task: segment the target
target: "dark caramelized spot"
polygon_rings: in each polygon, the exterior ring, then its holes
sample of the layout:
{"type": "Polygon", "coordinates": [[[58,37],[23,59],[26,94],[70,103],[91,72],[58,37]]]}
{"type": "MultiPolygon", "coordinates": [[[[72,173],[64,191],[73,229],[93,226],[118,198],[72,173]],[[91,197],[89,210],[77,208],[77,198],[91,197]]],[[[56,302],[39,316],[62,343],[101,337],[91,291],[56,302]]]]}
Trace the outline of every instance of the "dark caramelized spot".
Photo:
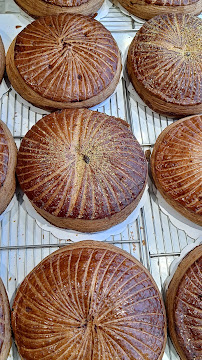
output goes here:
{"type": "Polygon", "coordinates": [[[89,164],[90,160],[90,159],[87,155],[83,155],[83,160],[87,163],[85,164],[89,164]]]}

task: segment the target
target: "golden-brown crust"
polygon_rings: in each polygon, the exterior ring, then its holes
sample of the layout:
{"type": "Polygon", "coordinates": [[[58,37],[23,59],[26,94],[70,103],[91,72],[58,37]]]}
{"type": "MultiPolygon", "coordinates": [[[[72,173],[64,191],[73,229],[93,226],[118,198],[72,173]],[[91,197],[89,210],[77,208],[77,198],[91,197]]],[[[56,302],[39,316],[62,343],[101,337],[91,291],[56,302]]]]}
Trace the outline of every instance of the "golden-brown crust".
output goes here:
{"type": "Polygon", "coordinates": [[[60,13],[90,15],[94,15],[100,8],[105,0],[77,0],[73,1],[69,0],[37,0],[33,1],[27,0],[15,0],[16,3],[26,12],[33,17],[36,18],[41,17],[39,16],[55,15],[60,13]]]}
{"type": "Polygon", "coordinates": [[[1,277],[0,279],[0,360],[6,360],[8,356],[10,349],[12,340],[11,337],[10,313],[10,307],[8,297],[3,283],[1,277]]]}
{"type": "Polygon", "coordinates": [[[19,288],[14,301],[12,316],[12,326],[20,355],[27,360],[45,358],[48,353],[50,359],[67,358],[71,355],[75,360],[80,352],[82,360],[113,359],[119,360],[125,358],[133,360],[138,359],[158,360],[162,359],[166,341],[166,320],[163,302],[160,294],[154,281],[149,273],[139,261],[124,251],[109,244],[93,241],[83,241],[65,247],[55,252],[43,260],[25,279],[19,288]],[[39,344],[43,344],[43,350],[39,344]]]}
{"type": "Polygon", "coordinates": [[[202,0],[155,0],[157,1],[149,0],[119,0],[119,3],[131,13],[141,18],[148,20],[155,16],[168,13],[180,13],[196,15],[200,14],[202,10],[202,0]]]}
{"type": "Polygon", "coordinates": [[[39,107],[46,108],[62,108],[91,107],[101,102],[111,95],[117,86],[120,77],[121,69],[121,62],[120,53],[117,44],[108,30],[96,20],[82,15],[67,15],[61,14],[57,16],[49,16],[36,20],[22,31],[12,43],[8,51],[6,61],[7,72],[11,83],[18,93],[28,101],[39,107]]]}
{"type": "Polygon", "coordinates": [[[202,32],[201,19],[193,16],[180,14],[169,14],[165,15],[157,16],[145,23],[134,38],[130,46],[128,54],[127,67],[130,79],[137,91],[146,103],[155,111],[168,115],[184,116],[188,115],[197,114],[202,111],[202,95],[201,91],[202,73],[201,48],[201,42],[202,32]]]}
{"type": "Polygon", "coordinates": [[[151,169],[153,178],[156,186],[166,201],[184,216],[190,220],[202,226],[202,199],[201,195],[202,179],[202,159],[201,155],[202,151],[202,115],[196,115],[182,119],[168,126],[159,136],[154,147],[151,158],[151,169]]]}
{"type": "Polygon", "coordinates": [[[0,215],[4,211],[10,202],[14,194],[16,186],[15,177],[15,171],[17,160],[17,149],[12,135],[7,127],[5,123],[0,120],[0,215]]]}
{"type": "Polygon", "coordinates": [[[0,38],[0,84],[1,82],[4,74],[5,68],[5,51],[3,43],[1,37],[0,38]]]}
{"type": "Polygon", "coordinates": [[[202,291],[202,244],[190,252],[180,263],[169,285],[166,295],[166,303],[169,332],[173,343],[182,360],[187,360],[200,359],[202,356],[202,351],[200,343],[201,339],[201,333],[202,291]]]}
{"type": "Polygon", "coordinates": [[[22,142],[18,155],[18,163],[16,171],[20,185],[37,210],[52,223],[58,226],[74,228],[81,231],[96,231],[107,228],[126,218],[137,205],[145,188],[147,177],[147,166],[144,154],[139,144],[124,121],[115,117],[85,109],[65,110],[48,115],[39,121],[26,135],[22,142]]]}

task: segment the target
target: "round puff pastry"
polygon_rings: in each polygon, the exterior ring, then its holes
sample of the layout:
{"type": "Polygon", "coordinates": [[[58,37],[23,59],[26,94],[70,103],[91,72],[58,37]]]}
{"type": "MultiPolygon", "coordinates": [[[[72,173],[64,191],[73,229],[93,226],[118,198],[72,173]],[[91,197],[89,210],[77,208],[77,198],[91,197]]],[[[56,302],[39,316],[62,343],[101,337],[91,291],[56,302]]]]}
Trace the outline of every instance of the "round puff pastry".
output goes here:
{"type": "Polygon", "coordinates": [[[155,111],[166,115],[178,117],[202,113],[202,93],[201,89],[202,79],[202,20],[194,16],[179,14],[168,14],[154,17],[143,25],[134,38],[129,49],[127,63],[127,70],[132,83],[139,95],[148,106],[155,111]]]}
{"type": "Polygon", "coordinates": [[[158,360],[162,359],[166,340],[166,319],[163,301],[156,285],[152,277],[139,261],[129,254],[122,250],[106,243],[91,241],[83,241],[64,247],[45,258],[25,279],[20,286],[14,301],[12,315],[12,325],[18,350],[22,358],[28,360],[51,359],[94,360],[103,359],[158,360]]]}
{"type": "Polygon", "coordinates": [[[2,279],[0,277],[0,360],[6,360],[8,357],[12,341],[11,334],[10,313],[10,307],[8,298],[6,290],[3,283],[2,279]]]}
{"type": "Polygon", "coordinates": [[[5,123],[0,120],[0,215],[6,209],[12,198],[14,194],[16,187],[15,175],[15,171],[17,160],[17,149],[12,135],[7,127],[5,123]]]}
{"type": "Polygon", "coordinates": [[[144,191],[147,179],[147,164],[143,151],[125,121],[108,115],[84,109],[73,110],[69,109],[54,113],[45,117],[36,123],[26,135],[22,141],[18,155],[17,174],[20,185],[37,211],[51,223],[57,226],[87,232],[92,232],[104,230],[124,220],[136,207],[144,191]]]}
{"type": "Polygon", "coordinates": [[[87,16],[66,14],[60,14],[55,16],[42,17],[28,25],[14,40],[10,46],[7,54],[6,63],[7,71],[10,82],[15,89],[22,97],[36,106],[48,109],[75,108],[91,107],[100,103],[113,93],[118,83],[121,72],[121,60],[118,47],[110,32],[99,22],[87,16]]]}
{"type": "Polygon", "coordinates": [[[167,315],[170,335],[173,343],[179,355],[181,360],[196,360],[202,358],[201,337],[202,306],[202,244],[193,250],[180,262],[168,288],[166,296],[167,315]]]}
{"type": "Polygon", "coordinates": [[[188,117],[175,122],[166,128],[159,136],[154,147],[151,158],[151,168],[154,181],[157,188],[168,203],[172,206],[184,216],[190,220],[202,226],[202,142],[202,115],[188,117]]]}
{"type": "Polygon", "coordinates": [[[168,13],[182,13],[195,15],[199,14],[202,10],[202,0],[146,0],[118,0],[120,4],[132,14],[144,19],[148,20],[155,16],[168,13]]]}
{"type": "Polygon", "coordinates": [[[42,16],[51,15],[55,15],[61,13],[79,14],[86,15],[94,15],[100,8],[105,0],[33,0],[15,0],[16,3],[26,12],[30,15],[35,18],[42,16]]]}

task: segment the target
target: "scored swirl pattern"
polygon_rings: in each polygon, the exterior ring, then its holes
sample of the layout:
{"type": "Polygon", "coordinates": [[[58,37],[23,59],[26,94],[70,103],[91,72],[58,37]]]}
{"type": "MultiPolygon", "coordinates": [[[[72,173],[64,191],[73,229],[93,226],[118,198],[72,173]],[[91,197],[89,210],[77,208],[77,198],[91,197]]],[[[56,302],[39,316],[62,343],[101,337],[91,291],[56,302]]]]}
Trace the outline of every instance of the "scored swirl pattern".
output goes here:
{"type": "Polygon", "coordinates": [[[36,92],[44,97],[55,101],[66,102],[83,101],[95,96],[107,88],[113,80],[118,68],[119,56],[119,50],[117,44],[108,30],[99,22],[89,17],[78,15],[61,14],[57,16],[48,16],[44,18],[40,18],[29,25],[17,36],[15,47],[15,64],[20,74],[26,83],[36,92]]]}
{"type": "Polygon", "coordinates": [[[143,85],[146,89],[165,101],[177,104],[185,105],[200,104],[202,101],[202,93],[201,89],[202,79],[202,20],[194,16],[179,14],[170,14],[166,15],[159,15],[145,23],[134,38],[129,51],[129,55],[131,59],[132,66],[131,73],[134,72],[135,76],[143,85]]]}
{"type": "Polygon", "coordinates": [[[179,286],[177,294],[175,300],[175,318],[176,330],[179,342],[188,360],[198,359],[202,359],[201,334],[202,312],[202,255],[187,271],[184,276],[179,286]]]}
{"type": "Polygon", "coordinates": [[[0,126],[0,187],[3,186],[4,181],[5,181],[8,169],[9,153],[8,142],[3,129],[1,125],[0,126]]]}
{"type": "Polygon", "coordinates": [[[38,359],[99,360],[103,359],[108,360],[114,359],[121,360],[154,360],[161,359],[165,338],[165,320],[163,306],[156,286],[138,261],[129,259],[117,252],[106,249],[87,248],[83,247],[71,250],[65,249],[50,256],[37,266],[21,285],[14,302],[12,314],[12,324],[19,352],[23,359],[29,360],[38,359]]]}
{"type": "Polygon", "coordinates": [[[17,173],[20,184],[27,196],[37,206],[56,216],[63,217],[74,217],[86,219],[96,219],[111,215],[123,209],[135,199],[144,190],[147,173],[147,165],[143,151],[124,121],[104,114],[84,109],[80,110],[66,110],[60,113],[54,113],[45,117],[34,125],[22,141],[18,156],[17,173]]]}
{"type": "Polygon", "coordinates": [[[201,192],[202,186],[202,116],[194,116],[179,123],[176,123],[163,138],[159,145],[155,158],[155,175],[161,187],[166,194],[184,207],[196,214],[202,215],[202,196],[201,192]]]}

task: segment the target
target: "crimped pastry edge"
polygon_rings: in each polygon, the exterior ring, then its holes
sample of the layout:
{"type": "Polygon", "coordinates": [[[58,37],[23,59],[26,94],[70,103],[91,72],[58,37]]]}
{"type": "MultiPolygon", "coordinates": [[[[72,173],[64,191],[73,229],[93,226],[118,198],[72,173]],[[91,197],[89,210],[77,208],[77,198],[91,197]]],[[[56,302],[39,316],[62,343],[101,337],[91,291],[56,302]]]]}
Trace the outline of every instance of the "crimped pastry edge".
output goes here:
{"type": "Polygon", "coordinates": [[[33,90],[24,80],[20,74],[15,64],[14,57],[14,53],[16,37],[12,42],[8,50],[6,57],[6,69],[8,77],[14,89],[27,101],[31,103],[35,106],[49,111],[53,111],[57,109],[74,108],[89,108],[94,106],[102,102],[111,96],[119,82],[122,68],[121,56],[118,50],[118,62],[116,72],[114,77],[110,84],[105,89],[95,96],[83,101],[73,102],[61,102],[53,101],[42,96],[33,90]]]}
{"type": "Polygon", "coordinates": [[[8,142],[9,156],[8,168],[5,181],[4,181],[3,185],[0,189],[0,215],[6,209],[12,198],[14,194],[16,188],[15,171],[16,166],[17,162],[17,148],[12,135],[10,131],[4,122],[0,120],[0,124],[2,127],[5,133],[8,142]]]}
{"type": "Polygon", "coordinates": [[[194,115],[178,120],[178,121],[171,124],[164,129],[158,137],[155,144],[151,155],[150,162],[152,177],[157,188],[163,197],[168,203],[169,204],[182,215],[186,217],[188,219],[201,226],[202,226],[202,219],[200,215],[195,214],[192,212],[188,210],[174,200],[172,198],[169,194],[162,189],[160,184],[156,176],[155,171],[155,164],[156,154],[158,151],[159,145],[162,141],[163,140],[165,135],[170,131],[170,129],[183,122],[196,116],[201,116],[199,115],[194,115]]]}

